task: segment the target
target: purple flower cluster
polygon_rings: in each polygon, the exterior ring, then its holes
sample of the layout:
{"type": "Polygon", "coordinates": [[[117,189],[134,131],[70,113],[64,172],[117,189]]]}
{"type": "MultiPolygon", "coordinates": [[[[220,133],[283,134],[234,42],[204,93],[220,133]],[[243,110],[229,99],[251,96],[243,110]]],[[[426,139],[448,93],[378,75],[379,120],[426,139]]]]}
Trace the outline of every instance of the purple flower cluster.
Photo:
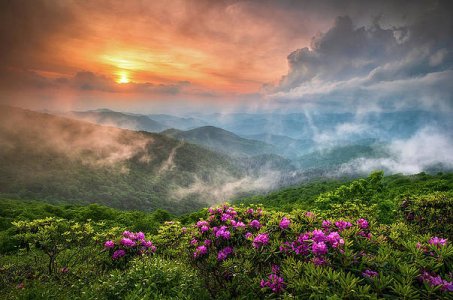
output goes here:
{"type": "Polygon", "coordinates": [[[359,227],[359,228],[363,229],[367,229],[369,228],[369,224],[367,220],[362,218],[358,220],[357,219],[357,224],[359,227]]]}
{"type": "MultiPolygon", "coordinates": [[[[325,259],[329,252],[329,248],[341,248],[344,244],[344,240],[337,231],[330,232],[328,225],[323,230],[317,229],[299,235],[295,241],[291,242],[284,242],[280,245],[279,249],[281,253],[290,254],[292,253],[303,256],[308,260],[311,258],[311,261],[316,265],[324,265],[328,262],[325,259]]],[[[327,225],[327,220],[323,223],[327,225]]]]}
{"type": "Polygon", "coordinates": [[[197,227],[199,228],[202,233],[206,232],[210,229],[209,224],[207,221],[198,221],[197,223],[197,227]]]}
{"type": "Polygon", "coordinates": [[[377,276],[378,276],[378,272],[371,270],[368,269],[366,270],[363,272],[362,271],[362,276],[365,277],[369,278],[373,278],[377,276]]]}
{"type": "Polygon", "coordinates": [[[441,246],[445,246],[447,242],[447,239],[437,237],[437,236],[433,237],[427,242],[430,244],[430,245],[439,247],[441,246]]]}
{"type": "Polygon", "coordinates": [[[230,239],[231,235],[230,231],[229,231],[227,226],[222,226],[219,228],[215,227],[213,228],[216,238],[222,238],[226,240],[230,239]]]}
{"type": "Polygon", "coordinates": [[[222,261],[226,259],[229,255],[233,253],[233,248],[229,246],[227,246],[218,252],[217,259],[218,261],[222,261]]]}
{"type": "Polygon", "coordinates": [[[277,266],[273,266],[272,269],[272,273],[268,276],[268,280],[261,279],[260,286],[262,288],[269,288],[275,293],[279,293],[285,290],[286,285],[283,277],[279,276],[278,271],[279,273],[279,267],[277,266]]]}
{"type": "Polygon", "coordinates": [[[247,226],[241,221],[239,221],[231,220],[231,225],[236,229],[243,229],[247,226]]]}
{"type": "Polygon", "coordinates": [[[207,254],[208,252],[208,250],[206,246],[204,245],[200,245],[202,246],[198,246],[195,251],[193,255],[195,257],[193,258],[198,258],[207,254]]]}
{"type": "Polygon", "coordinates": [[[115,242],[111,240],[109,240],[105,242],[104,245],[105,248],[114,248],[115,244],[115,242]]]}
{"type": "Polygon", "coordinates": [[[269,242],[269,237],[267,233],[261,233],[263,234],[258,234],[254,239],[252,244],[254,248],[260,248],[268,244],[269,242]]]}
{"type": "Polygon", "coordinates": [[[141,232],[134,233],[129,231],[124,231],[121,238],[116,242],[112,240],[109,240],[104,243],[104,248],[109,250],[110,253],[113,260],[117,260],[122,257],[126,256],[128,254],[133,255],[150,254],[155,252],[156,248],[151,241],[145,239],[145,233],[141,232]]]}
{"type": "Polygon", "coordinates": [[[131,248],[135,246],[137,244],[134,241],[128,238],[122,238],[120,242],[122,246],[123,245],[125,247],[131,248]]]}
{"type": "Polygon", "coordinates": [[[126,251],[122,249],[121,249],[114,251],[112,257],[113,260],[116,260],[126,255],[126,251]]]}
{"type": "Polygon", "coordinates": [[[323,242],[318,242],[320,243],[314,242],[313,241],[312,247],[312,251],[313,255],[318,256],[322,256],[328,253],[328,249],[326,244],[323,242]]]}
{"type": "Polygon", "coordinates": [[[335,221],[335,226],[337,227],[340,232],[353,226],[352,225],[350,222],[343,221],[345,220],[341,220],[336,222],[335,221]]]}
{"type": "MultiPolygon", "coordinates": [[[[240,218],[235,209],[225,204],[216,208],[212,207],[208,209],[209,214],[207,220],[201,220],[196,223],[196,227],[199,229],[190,242],[191,246],[195,247],[193,254],[193,258],[197,259],[209,253],[217,253],[217,257],[218,261],[223,261],[233,254],[232,239],[240,239],[245,240],[244,232],[246,227],[245,219],[240,218]],[[201,243],[201,238],[205,239],[203,243],[201,243]]],[[[252,210],[251,215],[256,217],[257,213],[252,210]]]]}
{"type": "Polygon", "coordinates": [[[282,230],[288,229],[290,224],[291,224],[291,221],[287,218],[285,217],[280,221],[279,226],[282,230]]]}
{"type": "Polygon", "coordinates": [[[250,227],[257,229],[260,229],[261,227],[261,225],[259,221],[255,219],[256,220],[252,220],[249,224],[249,228],[250,227]]]}
{"type": "Polygon", "coordinates": [[[440,286],[440,289],[443,291],[453,292],[453,281],[451,281],[443,280],[440,275],[432,274],[429,273],[425,271],[420,275],[420,279],[424,282],[431,286],[435,287],[436,286],[440,286]]]}

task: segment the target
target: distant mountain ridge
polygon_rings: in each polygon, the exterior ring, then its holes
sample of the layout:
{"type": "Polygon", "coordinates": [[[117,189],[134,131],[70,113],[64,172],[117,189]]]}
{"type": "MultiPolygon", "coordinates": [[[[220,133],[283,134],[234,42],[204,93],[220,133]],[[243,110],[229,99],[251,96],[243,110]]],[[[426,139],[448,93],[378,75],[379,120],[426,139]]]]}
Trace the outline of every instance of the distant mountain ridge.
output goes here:
{"type": "Polygon", "coordinates": [[[97,110],[78,112],[75,111],[73,112],[63,114],[64,116],[74,118],[80,120],[91,122],[96,124],[112,126],[125,129],[148,131],[149,132],[159,132],[168,128],[167,126],[162,124],[143,115],[131,114],[113,111],[108,109],[97,109],[97,110]]]}
{"type": "Polygon", "coordinates": [[[200,119],[195,118],[191,117],[181,117],[165,114],[149,114],[148,117],[170,128],[175,128],[181,130],[188,130],[209,125],[208,123],[200,119]]]}
{"type": "Polygon", "coordinates": [[[206,205],[206,201],[219,201],[225,197],[229,197],[239,190],[253,184],[253,179],[245,168],[229,157],[192,144],[179,141],[164,135],[145,132],[139,132],[97,125],[78,120],[15,108],[2,106],[0,110],[0,166],[0,194],[7,195],[13,198],[40,199],[55,203],[89,203],[94,202],[118,208],[150,210],[162,208],[174,213],[183,213],[206,205]]]}
{"type": "Polygon", "coordinates": [[[225,153],[231,156],[251,156],[263,154],[275,153],[276,151],[275,146],[256,140],[246,139],[226,130],[212,126],[205,126],[185,131],[173,129],[166,130],[160,133],[181,140],[191,142],[222,153],[225,153]]]}

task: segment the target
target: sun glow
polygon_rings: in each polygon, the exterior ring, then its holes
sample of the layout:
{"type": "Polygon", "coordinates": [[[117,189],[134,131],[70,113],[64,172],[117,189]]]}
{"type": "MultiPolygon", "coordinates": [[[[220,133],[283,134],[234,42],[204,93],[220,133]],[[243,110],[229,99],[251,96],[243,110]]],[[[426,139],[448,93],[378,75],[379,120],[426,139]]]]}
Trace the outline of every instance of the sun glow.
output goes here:
{"type": "Polygon", "coordinates": [[[130,82],[128,75],[126,72],[121,72],[119,75],[119,77],[117,81],[117,83],[122,84],[126,84],[130,82]]]}

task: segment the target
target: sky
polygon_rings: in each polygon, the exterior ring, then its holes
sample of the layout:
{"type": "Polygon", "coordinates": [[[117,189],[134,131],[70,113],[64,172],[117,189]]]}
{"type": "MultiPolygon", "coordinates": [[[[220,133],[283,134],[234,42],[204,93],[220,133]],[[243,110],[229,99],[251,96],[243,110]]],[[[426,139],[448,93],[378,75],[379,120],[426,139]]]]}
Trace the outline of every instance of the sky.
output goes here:
{"type": "Polygon", "coordinates": [[[287,112],[311,110],[342,111],[360,111],[428,110],[453,112],[453,1],[354,1],[350,0],[252,1],[174,0],[170,1],[56,0],[2,0],[0,4],[0,103],[40,110],[84,110],[104,107],[124,111],[153,113],[157,112],[218,111],[272,111],[287,112]]]}

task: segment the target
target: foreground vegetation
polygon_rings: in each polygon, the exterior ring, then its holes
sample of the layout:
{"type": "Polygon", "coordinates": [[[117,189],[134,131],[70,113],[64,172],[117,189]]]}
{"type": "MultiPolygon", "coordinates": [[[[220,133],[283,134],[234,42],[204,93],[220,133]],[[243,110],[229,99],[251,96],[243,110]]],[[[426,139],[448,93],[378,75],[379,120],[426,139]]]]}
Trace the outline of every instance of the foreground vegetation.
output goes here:
{"type": "Polygon", "coordinates": [[[412,299],[451,299],[453,290],[453,219],[452,175],[448,174],[383,177],[383,173],[377,172],[365,178],[342,184],[338,182],[314,183],[258,197],[243,199],[232,206],[225,204],[180,217],[173,216],[163,211],[148,213],[117,210],[101,206],[54,206],[37,202],[0,201],[1,225],[0,290],[6,299],[238,299],[374,299],[389,298],[412,299]]]}

